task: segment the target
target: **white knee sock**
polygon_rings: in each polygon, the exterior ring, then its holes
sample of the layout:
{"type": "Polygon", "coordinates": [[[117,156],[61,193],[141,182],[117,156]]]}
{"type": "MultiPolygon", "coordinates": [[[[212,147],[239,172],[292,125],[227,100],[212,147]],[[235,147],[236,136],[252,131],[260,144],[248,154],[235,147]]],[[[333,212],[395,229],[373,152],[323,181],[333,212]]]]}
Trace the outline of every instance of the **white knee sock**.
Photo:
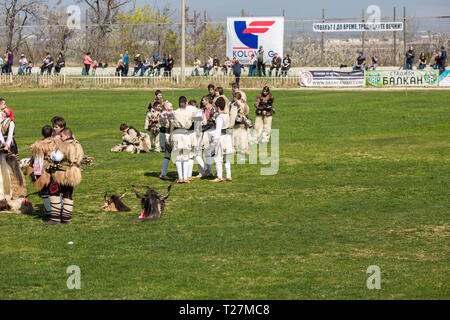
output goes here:
{"type": "Polygon", "coordinates": [[[217,162],[215,163],[216,167],[217,178],[222,179],[223,177],[223,173],[222,162],[217,162]]]}
{"type": "Polygon", "coordinates": [[[183,163],[181,161],[177,161],[176,164],[177,171],[178,175],[178,179],[181,180],[183,179],[183,169],[182,171],[183,163]]]}
{"type": "Polygon", "coordinates": [[[164,176],[168,175],[167,174],[167,171],[170,159],[164,158],[163,161],[163,165],[161,174],[164,176]]]}
{"type": "Polygon", "coordinates": [[[226,178],[229,179],[231,178],[231,166],[230,162],[226,162],[225,164],[226,178]]]}
{"type": "Polygon", "coordinates": [[[205,165],[203,160],[201,156],[196,156],[195,160],[196,160],[198,164],[198,169],[200,170],[198,170],[200,174],[203,174],[205,169],[204,170],[205,166],[205,165]]]}
{"type": "Polygon", "coordinates": [[[225,166],[226,178],[228,178],[226,179],[231,178],[231,166],[230,162],[225,162],[225,166]]]}
{"type": "Polygon", "coordinates": [[[188,178],[191,178],[192,177],[193,165],[194,161],[195,160],[191,159],[187,162],[189,163],[188,171],[189,169],[188,174],[188,178]]]}
{"type": "Polygon", "coordinates": [[[183,164],[183,179],[186,180],[188,179],[189,165],[189,161],[184,161],[182,162],[183,164]]]}

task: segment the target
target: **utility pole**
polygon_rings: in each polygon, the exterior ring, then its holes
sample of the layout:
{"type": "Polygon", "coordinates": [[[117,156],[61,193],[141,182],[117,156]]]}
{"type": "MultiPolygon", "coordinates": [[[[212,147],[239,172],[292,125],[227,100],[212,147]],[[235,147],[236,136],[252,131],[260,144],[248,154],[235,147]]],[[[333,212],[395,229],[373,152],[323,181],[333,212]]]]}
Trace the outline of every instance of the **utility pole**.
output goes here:
{"type": "MultiPolygon", "coordinates": [[[[324,32],[321,32],[321,61],[323,61],[324,57],[324,32]]],[[[325,23],[325,10],[323,7],[322,12],[322,23],[325,23]]]]}
{"type": "Polygon", "coordinates": [[[194,44],[194,58],[198,57],[197,56],[197,36],[198,38],[197,31],[197,15],[196,10],[194,10],[193,25],[194,32],[193,36],[194,44]]]}
{"type": "MultiPolygon", "coordinates": [[[[397,46],[396,35],[396,31],[394,31],[393,34],[393,44],[394,48],[393,53],[394,51],[394,57],[393,62],[394,60],[394,67],[397,63],[397,49],[396,44],[397,46]]],[[[396,22],[396,7],[394,7],[393,10],[393,22],[396,22]]]]}
{"type": "MultiPolygon", "coordinates": [[[[362,44],[362,50],[360,51],[364,52],[365,42],[365,32],[363,31],[361,32],[362,44]]],[[[365,11],[366,10],[362,9],[362,23],[366,22],[365,21],[365,11]]]]}
{"type": "Polygon", "coordinates": [[[403,25],[404,23],[403,29],[404,45],[404,55],[406,52],[407,43],[406,36],[406,7],[403,7],[403,25]]]}
{"type": "Polygon", "coordinates": [[[182,4],[181,9],[182,13],[181,22],[181,35],[182,39],[181,50],[181,82],[184,83],[185,79],[185,12],[185,0],[182,0],[182,4]]]}
{"type": "Polygon", "coordinates": [[[85,15],[85,52],[88,52],[89,51],[88,40],[88,11],[86,8],[85,15]]]}
{"type": "Polygon", "coordinates": [[[206,10],[204,10],[204,15],[203,22],[204,20],[203,31],[203,35],[205,40],[205,44],[203,52],[203,61],[206,61],[206,55],[208,44],[206,42],[206,38],[207,26],[206,21],[207,23],[207,17],[206,10]]]}

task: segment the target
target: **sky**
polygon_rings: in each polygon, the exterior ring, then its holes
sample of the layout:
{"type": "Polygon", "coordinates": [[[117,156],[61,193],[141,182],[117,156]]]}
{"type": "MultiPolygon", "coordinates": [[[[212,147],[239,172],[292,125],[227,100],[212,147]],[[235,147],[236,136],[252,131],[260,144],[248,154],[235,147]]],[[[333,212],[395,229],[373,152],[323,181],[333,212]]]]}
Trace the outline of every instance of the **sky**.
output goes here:
{"type": "MultiPolygon", "coordinates": [[[[207,8],[208,16],[214,21],[225,21],[227,16],[240,16],[242,9],[251,16],[267,16],[282,15],[282,10],[286,9],[286,19],[317,18],[321,18],[322,8],[325,8],[325,13],[326,17],[341,18],[359,17],[363,8],[366,8],[371,5],[377,5],[381,8],[381,17],[392,17],[393,7],[397,6],[397,16],[403,15],[403,6],[407,6],[407,16],[422,16],[450,15],[450,0],[444,0],[339,0],[318,0],[314,1],[306,0],[235,0],[186,0],[186,5],[193,10],[202,11],[207,8]]],[[[156,7],[163,8],[166,4],[171,8],[175,16],[179,16],[181,5],[181,0],[129,0],[128,8],[132,7],[134,2],[138,6],[148,5],[151,7],[156,7]]],[[[75,4],[81,1],[75,0],[62,0],[62,3],[68,5],[75,4]]],[[[57,0],[50,0],[51,4],[57,2],[57,0]]]]}
{"type": "MultiPolygon", "coordinates": [[[[406,7],[408,17],[439,16],[450,16],[450,0],[317,0],[313,1],[309,0],[198,0],[185,0],[187,5],[190,9],[190,16],[196,10],[202,13],[206,8],[209,21],[225,22],[227,17],[241,16],[242,8],[248,16],[281,16],[284,8],[286,12],[286,19],[314,19],[321,18],[322,8],[325,8],[325,18],[352,18],[361,17],[362,11],[372,5],[376,5],[380,7],[382,18],[392,17],[394,5],[397,9],[397,20],[403,16],[403,7],[406,7]]],[[[129,0],[125,8],[129,10],[135,5],[139,7],[146,5],[161,9],[168,5],[172,15],[169,19],[180,22],[181,0],[129,0]]],[[[450,32],[450,18],[438,20],[421,20],[417,23],[420,30],[430,30],[442,32],[450,32]]],[[[60,2],[62,6],[67,6],[80,3],[84,13],[83,0],[47,0],[51,5],[60,2]]]]}

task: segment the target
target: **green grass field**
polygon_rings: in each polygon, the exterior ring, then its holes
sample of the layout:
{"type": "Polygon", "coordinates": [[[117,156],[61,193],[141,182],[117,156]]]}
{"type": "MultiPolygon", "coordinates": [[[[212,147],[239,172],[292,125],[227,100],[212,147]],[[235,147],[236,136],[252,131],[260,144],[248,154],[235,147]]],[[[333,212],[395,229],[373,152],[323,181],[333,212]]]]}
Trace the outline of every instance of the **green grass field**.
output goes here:
{"type": "MultiPolygon", "coordinates": [[[[30,156],[29,145],[40,138],[40,130],[55,115],[64,116],[88,155],[94,157],[95,165],[84,168],[82,184],[75,189],[73,224],[48,228],[34,215],[0,214],[0,299],[410,299],[449,298],[450,261],[449,256],[450,108],[448,91],[410,91],[406,97],[403,91],[274,91],[276,110],[273,125],[280,133],[279,173],[267,176],[260,175],[261,165],[232,165],[233,182],[213,184],[203,180],[174,186],[163,219],[139,224],[133,222],[140,212],[139,200],[130,193],[123,201],[133,209],[131,213],[109,213],[100,211],[105,191],[120,193],[129,183],[150,185],[160,192],[165,192],[170,182],[158,180],[163,154],[112,154],[108,150],[122,138],[118,127],[122,121],[142,129],[147,105],[154,90],[6,90],[0,92],[16,117],[16,136],[21,158],[30,156]],[[370,290],[366,287],[367,269],[371,264],[381,267],[381,290],[370,290]],[[66,286],[68,265],[78,265],[81,270],[81,290],[69,290],[66,286]]],[[[175,104],[180,94],[198,100],[206,90],[164,90],[165,97],[175,104]]],[[[39,196],[29,197],[35,208],[41,209],[39,196]]],[[[251,103],[258,91],[245,90],[251,103]]],[[[168,175],[175,177],[175,167],[171,163],[168,175]]],[[[29,183],[29,192],[35,191],[29,183]]]]}

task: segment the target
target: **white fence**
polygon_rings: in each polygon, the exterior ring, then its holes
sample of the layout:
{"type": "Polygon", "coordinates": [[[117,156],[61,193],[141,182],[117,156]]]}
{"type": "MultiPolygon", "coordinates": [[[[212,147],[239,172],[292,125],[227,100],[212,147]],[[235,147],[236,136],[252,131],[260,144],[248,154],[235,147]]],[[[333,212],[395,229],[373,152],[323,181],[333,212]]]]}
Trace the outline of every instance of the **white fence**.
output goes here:
{"type": "MultiPolygon", "coordinates": [[[[205,88],[210,82],[217,86],[222,86],[227,89],[237,79],[232,75],[218,74],[210,76],[186,76],[185,82],[181,84],[181,77],[177,74],[170,76],[130,76],[126,77],[106,75],[90,75],[84,76],[60,74],[41,74],[38,73],[25,75],[7,74],[0,75],[0,87],[48,88],[109,88],[124,87],[137,88],[180,87],[205,88]]],[[[280,77],[273,77],[241,76],[240,81],[242,87],[261,87],[265,85],[269,85],[275,87],[291,87],[298,86],[298,76],[280,77]]]]}

